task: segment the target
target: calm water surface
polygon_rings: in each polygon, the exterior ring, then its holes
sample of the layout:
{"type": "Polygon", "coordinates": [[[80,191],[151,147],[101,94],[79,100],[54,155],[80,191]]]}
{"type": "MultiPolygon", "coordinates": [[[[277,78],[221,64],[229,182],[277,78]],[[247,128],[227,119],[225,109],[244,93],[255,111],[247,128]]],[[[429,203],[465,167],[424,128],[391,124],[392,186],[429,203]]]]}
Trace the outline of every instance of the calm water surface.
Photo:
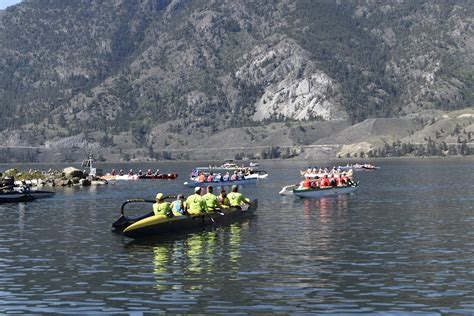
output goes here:
{"type": "MultiPolygon", "coordinates": [[[[57,189],[55,198],[23,204],[0,206],[0,311],[7,313],[69,313],[73,314],[154,313],[158,312],[240,314],[261,312],[279,314],[300,313],[356,313],[405,314],[411,312],[433,314],[474,314],[474,180],[472,160],[383,160],[375,162],[383,168],[377,171],[356,172],[356,177],[361,183],[360,190],[354,194],[320,199],[301,199],[277,195],[282,186],[299,181],[297,169],[308,166],[303,162],[263,162],[261,167],[270,173],[269,179],[243,189],[243,193],[260,201],[256,217],[250,220],[214,230],[137,242],[111,232],[110,225],[118,217],[121,203],[131,197],[153,198],[157,191],[191,194],[182,184],[194,164],[184,163],[117,165],[112,167],[154,169],[158,166],[164,171],[180,173],[178,180],[123,182],[101,187],[57,189]]],[[[142,212],[150,210],[150,204],[142,205],[142,212]]]]}

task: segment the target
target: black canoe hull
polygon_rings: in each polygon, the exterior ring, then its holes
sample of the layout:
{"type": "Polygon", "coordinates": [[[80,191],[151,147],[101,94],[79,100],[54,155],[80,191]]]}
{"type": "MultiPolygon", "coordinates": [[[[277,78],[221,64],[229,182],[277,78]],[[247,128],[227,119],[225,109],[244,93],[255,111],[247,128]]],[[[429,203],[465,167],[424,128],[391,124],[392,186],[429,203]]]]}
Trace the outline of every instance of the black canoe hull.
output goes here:
{"type": "Polygon", "coordinates": [[[36,199],[46,198],[54,196],[56,194],[53,192],[48,191],[44,191],[34,190],[36,191],[21,192],[17,191],[13,191],[4,193],[0,193],[0,204],[7,203],[12,203],[27,202],[32,201],[36,199]]]}
{"type": "Polygon", "coordinates": [[[143,227],[123,232],[126,237],[137,239],[146,237],[166,234],[197,231],[216,226],[224,226],[253,217],[258,205],[258,200],[253,200],[248,210],[241,210],[234,208],[226,209],[222,210],[224,215],[213,212],[206,214],[193,217],[184,217],[177,220],[162,223],[151,226],[143,227]],[[214,220],[214,223],[210,218],[211,216],[214,220]]]}

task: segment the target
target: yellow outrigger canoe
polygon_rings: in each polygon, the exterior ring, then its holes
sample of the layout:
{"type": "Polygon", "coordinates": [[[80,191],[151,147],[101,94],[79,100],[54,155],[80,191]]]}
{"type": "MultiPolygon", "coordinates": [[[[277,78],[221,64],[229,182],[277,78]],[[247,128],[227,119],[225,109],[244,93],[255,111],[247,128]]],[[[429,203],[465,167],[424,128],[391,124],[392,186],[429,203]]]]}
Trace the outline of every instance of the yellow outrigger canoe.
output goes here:
{"type": "Polygon", "coordinates": [[[133,199],[127,201],[122,205],[120,218],[111,225],[115,230],[123,233],[126,237],[133,238],[142,238],[150,236],[173,233],[185,232],[199,230],[210,226],[227,225],[245,219],[252,217],[258,206],[258,199],[253,200],[249,205],[244,205],[241,207],[234,207],[222,209],[218,212],[210,212],[199,215],[189,216],[184,215],[167,218],[155,215],[151,212],[139,217],[132,218],[124,215],[124,207],[127,203],[134,202],[155,202],[150,200],[133,199]]]}

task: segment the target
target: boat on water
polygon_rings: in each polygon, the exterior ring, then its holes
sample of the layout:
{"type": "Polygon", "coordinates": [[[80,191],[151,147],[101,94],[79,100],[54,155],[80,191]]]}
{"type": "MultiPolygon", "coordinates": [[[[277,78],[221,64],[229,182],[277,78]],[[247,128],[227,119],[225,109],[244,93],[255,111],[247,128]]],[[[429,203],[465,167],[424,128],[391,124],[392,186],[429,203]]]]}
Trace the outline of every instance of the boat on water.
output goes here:
{"type": "Polygon", "coordinates": [[[216,170],[224,170],[228,171],[245,170],[252,170],[252,167],[258,167],[258,163],[254,163],[250,162],[249,166],[246,166],[243,164],[239,166],[239,165],[235,163],[231,160],[227,161],[225,161],[222,165],[218,166],[214,165],[215,166],[209,165],[210,166],[197,167],[194,169],[199,170],[209,170],[207,171],[216,170]]]}
{"type": "Polygon", "coordinates": [[[27,189],[28,190],[13,190],[6,192],[0,193],[0,203],[10,203],[27,202],[32,201],[38,199],[48,198],[54,196],[55,194],[54,192],[46,191],[35,190],[31,190],[27,189]]]}
{"type": "Polygon", "coordinates": [[[139,176],[140,181],[141,180],[146,179],[150,180],[159,179],[176,179],[178,176],[178,174],[174,174],[175,173],[171,174],[160,174],[154,175],[156,174],[148,175],[143,175],[139,176]]]}
{"type": "Polygon", "coordinates": [[[216,186],[224,186],[241,185],[256,184],[258,179],[258,178],[253,177],[255,178],[246,178],[238,180],[218,181],[204,181],[202,182],[190,180],[189,182],[184,182],[184,185],[190,187],[194,187],[199,186],[197,187],[216,186]]]}
{"type": "Polygon", "coordinates": [[[268,173],[265,171],[261,170],[259,171],[254,171],[251,173],[247,175],[245,175],[245,179],[250,179],[254,178],[259,179],[266,179],[268,177],[268,173]]]}
{"type": "Polygon", "coordinates": [[[233,207],[226,209],[221,209],[220,212],[211,212],[200,215],[186,216],[186,215],[164,218],[161,216],[155,216],[152,212],[135,218],[125,216],[124,211],[125,205],[131,202],[145,202],[154,203],[154,201],[148,200],[133,199],[127,201],[122,205],[120,218],[112,224],[114,230],[121,233],[127,237],[132,238],[143,238],[151,236],[173,233],[187,232],[205,229],[205,228],[226,225],[252,217],[258,206],[258,200],[254,200],[248,205],[243,205],[241,208],[233,207]]]}
{"type": "MultiPolygon", "coordinates": [[[[245,170],[240,173],[240,176],[242,176],[246,179],[265,179],[268,177],[268,173],[266,171],[262,170],[245,170]]],[[[221,178],[223,177],[225,173],[230,177],[230,172],[226,171],[226,172],[217,172],[205,171],[201,169],[197,168],[195,168],[191,171],[190,176],[190,180],[192,181],[200,175],[203,174],[206,178],[207,179],[211,173],[215,176],[219,174],[221,178]]],[[[239,174],[236,170],[234,173],[239,174]]],[[[219,181],[221,180],[216,180],[219,181]]]]}
{"type": "Polygon", "coordinates": [[[280,195],[291,196],[291,195],[296,196],[303,198],[317,198],[325,196],[331,196],[335,195],[346,194],[354,192],[358,187],[358,182],[352,185],[332,187],[318,188],[299,188],[299,185],[291,185],[283,187],[279,193],[280,195]]]}
{"type": "Polygon", "coordinates": [[[140,179],[138,175],[114,175],[108,174],[100,177],[100,179],[103,179],[109,181],[120,180],[124,180],[128,181],[133,180],[138,180],[140,179]]]}
{"type": "Polygon", "coordinates": [[[332,171],[326,172],[314,172],[300,171],[300,174],[306,178],[313,179],[318,178],[322,178],[328,175],[328,177],[335,176],[333,177],[337,177],[340,175],[344,175],[344,173],[347,177],[352,178],[353,174],[353,169],[351,169],[347,171],[336,171],[330,172],[332,171]]]}
{"type": "Polygon", "coordinates": [[[108,181],[121,180],[146,180],[167,179],[176,179],[178,176],[178,174],[155,174],[149,175],[145,174],[141,175],[134,174],[136,175],[114,175],[108,174],[100,177],[100,178],[108,181]]]}
{"type": "Polygon", "coordinates": [[[356,171],[367,170],[376,170],[381,168],[370,164],[359,164],[358,163],[354,164],[345,166],[340,166],[336,168],[337,170],[346,171],[350,169],[352,169],[356,171]]]}

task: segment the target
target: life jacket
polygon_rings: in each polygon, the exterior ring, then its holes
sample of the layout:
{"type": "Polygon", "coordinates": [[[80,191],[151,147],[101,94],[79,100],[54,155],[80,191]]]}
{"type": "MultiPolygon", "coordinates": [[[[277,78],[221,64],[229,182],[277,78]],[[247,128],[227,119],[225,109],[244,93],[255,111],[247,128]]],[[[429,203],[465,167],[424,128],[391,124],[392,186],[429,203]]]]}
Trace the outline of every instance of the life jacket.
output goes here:
{"type": "Polygon", "coordinates": [[[311,188],[311,180],[309,179],[307,179],[303,181],[303,187],[306,188],[311,188]]]}
{"type": "Polygon", "coordinates": [[[328,178],[322,178],[320,183],[320,187],[323,187],[330,186],[330,182],[328,178]]]}
{"type": "Polygon", "coordinates": [[[341,186],[343,183],[342,177],[337,177],[336,180],[336,184],[337,186],[341,186]]]}
{"type": "Polygon", "coordinates": [[[198,176],[198,182],[205,182],[206,179],[204,174],[202,174],[198,176]]]}
{"type": "Polygon", "coordinates": [[[209,175],[207,179],[208,182],[210,182],[214,181],[214,176],[210,175],[209,175]]]}

